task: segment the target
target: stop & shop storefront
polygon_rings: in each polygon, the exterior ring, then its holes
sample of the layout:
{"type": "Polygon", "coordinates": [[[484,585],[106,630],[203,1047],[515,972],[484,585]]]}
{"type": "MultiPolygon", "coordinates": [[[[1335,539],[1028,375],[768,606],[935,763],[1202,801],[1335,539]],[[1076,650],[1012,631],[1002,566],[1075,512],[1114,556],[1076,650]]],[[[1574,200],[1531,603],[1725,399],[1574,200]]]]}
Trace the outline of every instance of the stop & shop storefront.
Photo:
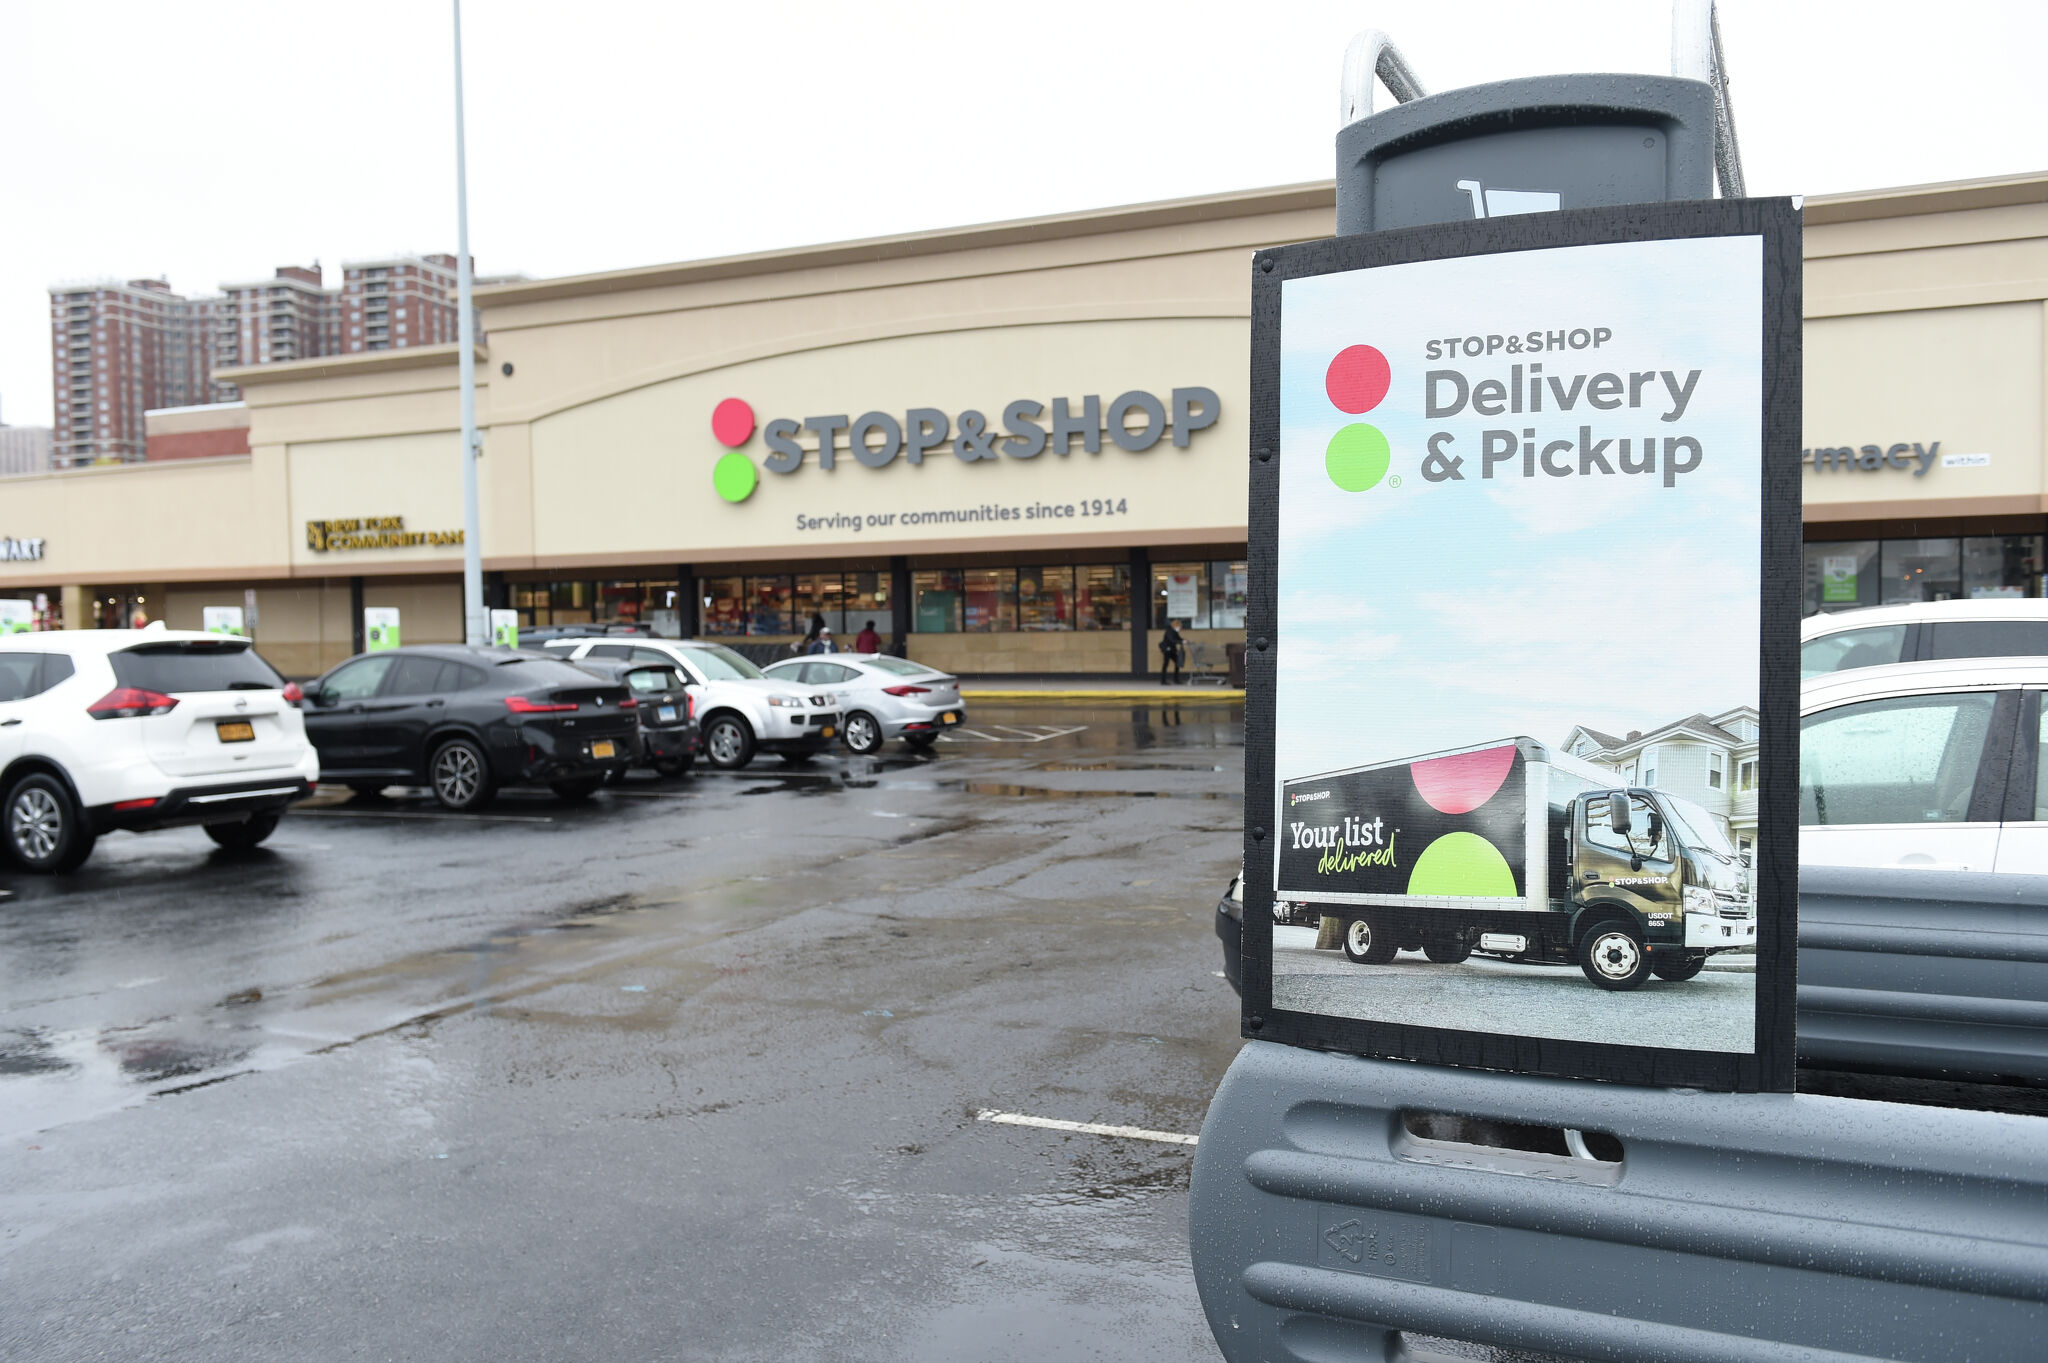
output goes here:
{"type": "MultiPolygon", "coordinates": [[[[1157,669],[1159,631],[1176,619],[1211,662],[1244,636],[1249,258],[1258,247],[1329,234],[1333,191],[1317,185],[491,288],[479,294],[489,346],[478,350],[482,543],[488,598],[532,628],[631,621],[656,632],[777,642],[800,636],[818,616],[846,643],[868,623],[915,658],[965,673],[1124,674],[1157,669]]],[[[2048,178],[2021,178],[1808,200],[1806,207],[1806,591],[1809,610],[1947,595],[2041,594],[2048,505],[2042,454],[2048,178]]],[[[359,648],[364,608],[398,607],[408,643],[460,638],[460,477],[455,350],[439,347],[252,368],[229,375],[245,392],[250,454],[0,480],[0,535],[38,542],[39,558],[0,562],[0,598],[46,598],[47,616],[79,628],[150,616],[198,628],[205,606],[247,606],[260,647],[288,673],[312,674],[359,648]]]]}

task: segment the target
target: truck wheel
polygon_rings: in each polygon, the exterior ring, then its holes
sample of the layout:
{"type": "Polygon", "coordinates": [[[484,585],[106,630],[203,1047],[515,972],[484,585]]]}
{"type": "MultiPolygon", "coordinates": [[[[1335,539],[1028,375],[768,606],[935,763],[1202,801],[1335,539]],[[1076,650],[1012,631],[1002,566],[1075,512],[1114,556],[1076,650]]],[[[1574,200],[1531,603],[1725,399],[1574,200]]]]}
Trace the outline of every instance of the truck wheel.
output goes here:
{"type": "Polygon", "coordinates": [[[1635,927],[1617,919],[1603,920],[1585,932],[1578,946],[1578,961],[1586,977],[1600,988],[1611,991],[1635,990],[1646,981],[1651,971],[1650,954],[1635,927]]]}
{"type": "Polygon", "coordinates": [[[1660,952],[1653,955],[1652,971],[1661,979],[1672,982],[1681,982],[1692,979],[1699,974],[1704,967],[1707,957],[1705,952],[1692,952],[1676,953],[1660,952]]]}
{"type": "Polygon", "coordinates": [[[1355,919],[1345,925],[1343,940],[1343,949],[1348,959],[1357,964],[1384,964],[1393,961],[1398,951],[1398,945],[1390,935],[1383,930],[1377,931],[1369,919],[1355,919]]]}
{"type": "Polygon", "coordinates": [[[1463,962],[1469,958],[1472,952],[1472,944],[1466,937],[1443,937],[1424,942],[1423,951],[1429,960],[1436,963],[1454,964],[1463,962]]]}

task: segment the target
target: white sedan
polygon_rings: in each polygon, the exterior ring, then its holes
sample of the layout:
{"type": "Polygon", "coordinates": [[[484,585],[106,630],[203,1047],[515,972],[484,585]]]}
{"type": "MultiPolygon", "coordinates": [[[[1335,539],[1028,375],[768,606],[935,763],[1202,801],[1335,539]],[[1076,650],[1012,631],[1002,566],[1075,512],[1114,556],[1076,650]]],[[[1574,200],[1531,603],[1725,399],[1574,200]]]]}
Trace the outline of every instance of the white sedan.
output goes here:
{"type": "Polygon", "coordinates": [[[888,740],[900,737],[914,748],[928,748],[942,732],[964,723],[965,715],[957,678],[919,663],[881,654],[831,654],[787,659],[766,667],[765,676],[803,687],[829,687],[842,695],[843,739],[856,754],[873,754],[888,740]]]}

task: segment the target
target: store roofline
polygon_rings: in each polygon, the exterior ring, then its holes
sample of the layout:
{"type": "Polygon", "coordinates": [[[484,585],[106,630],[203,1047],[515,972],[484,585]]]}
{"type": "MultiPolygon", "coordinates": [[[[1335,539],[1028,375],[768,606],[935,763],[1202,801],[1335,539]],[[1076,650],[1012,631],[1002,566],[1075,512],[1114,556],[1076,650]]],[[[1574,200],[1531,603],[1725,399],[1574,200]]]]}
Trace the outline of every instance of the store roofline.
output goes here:
{"type": "MultiPolygon", "coordinates": [[[[347,374],[367,374],[431,368],[454,364],[459,354],[459,342],[441,345],[408,347],[379,351],[369,351],[211,370],[212,377],[244,388],[265,383],[347,374]]],[[[478,344],[474,353],[480,363],[488,359],[487,345],[478,344]]]]}
{"type": "Polygon", "coordinates": [[[477,288],[478,301],[490,305],[519,304],[561,298],[922,256],[1302,210],[1335,209],[1334,180],[1178,199],[815,245],[477,288]]]}
{"type": "MultiPolygon", "coordinates": [[[[1312,182],[861,239],[479,287],[480,303],[503,305],[895,259],[1286,212],[1335,208],[1335,181],[1312,182]]],[[[1814,225],[2044,202],[2048,202],[2048,170],[2012,175],[1811,196],[1804,198],[1804,221],[1814,225]]]]}

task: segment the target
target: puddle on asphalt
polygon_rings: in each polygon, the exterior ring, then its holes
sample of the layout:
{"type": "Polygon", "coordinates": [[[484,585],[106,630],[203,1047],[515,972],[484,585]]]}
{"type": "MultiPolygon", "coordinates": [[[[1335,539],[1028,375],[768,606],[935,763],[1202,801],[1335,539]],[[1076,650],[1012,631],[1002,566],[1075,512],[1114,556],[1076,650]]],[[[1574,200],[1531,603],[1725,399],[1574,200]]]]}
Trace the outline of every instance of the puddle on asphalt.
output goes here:
{"type": "Polygon", "coordinates": [[[1030,770],[1067,772],[1126,771],[1174,771],[1196,773],[1225,771],[1222,765],[1196,765],[1165,763],[1073,762],[1054,761],[1034,765],[1030,770]]]}
{"type": "Polygon", "coordinates": [[[995,782],[938,782],[971,794],[1044,799],[1155,798],[1213,800],[1243,800],[1241,791],[1209,792],[1194,792],[1051,788],[995,782]]]}

